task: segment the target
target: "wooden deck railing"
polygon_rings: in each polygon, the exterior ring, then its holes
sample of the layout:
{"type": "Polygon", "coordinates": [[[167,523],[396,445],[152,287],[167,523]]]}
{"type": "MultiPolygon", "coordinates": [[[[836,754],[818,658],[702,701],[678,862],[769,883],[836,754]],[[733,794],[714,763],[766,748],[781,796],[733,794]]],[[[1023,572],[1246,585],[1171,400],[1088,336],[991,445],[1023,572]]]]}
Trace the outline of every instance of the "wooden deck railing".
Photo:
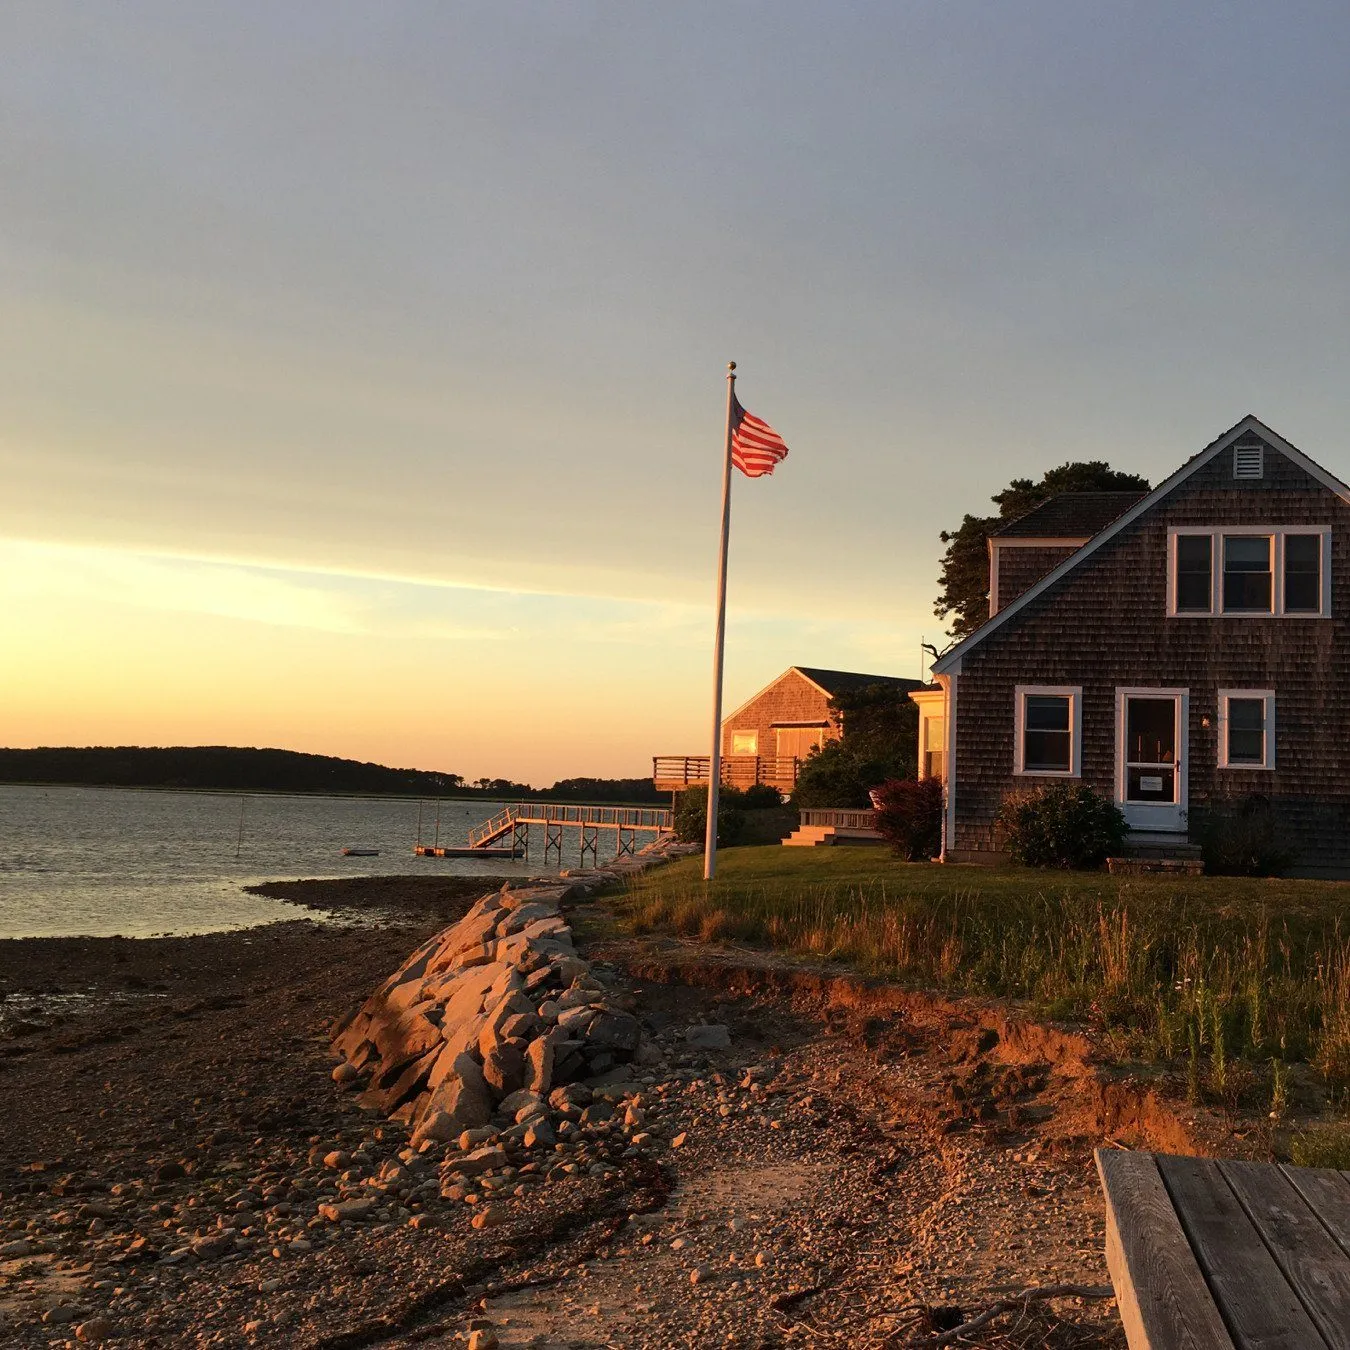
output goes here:
{"type": "MultiPolygon", "coordinates": [[[[803,760],[792,757],[723,756],[721,763],[721,782],[741,789],[762,783],[788,792],[795,785],[803,760]]],[[[705,784],[710,780],[711,756],[655,756],[653,760],[653,780],[661,790],[677,790],[681,787],[705,784]]]]}
{"type": "Polygon", "coordinates": [[[864,809],[803,809],[800,813],[801,826],[824,826],[839,829],[857,829],[874,830],[876,826],[876,811],[864,809]]]}

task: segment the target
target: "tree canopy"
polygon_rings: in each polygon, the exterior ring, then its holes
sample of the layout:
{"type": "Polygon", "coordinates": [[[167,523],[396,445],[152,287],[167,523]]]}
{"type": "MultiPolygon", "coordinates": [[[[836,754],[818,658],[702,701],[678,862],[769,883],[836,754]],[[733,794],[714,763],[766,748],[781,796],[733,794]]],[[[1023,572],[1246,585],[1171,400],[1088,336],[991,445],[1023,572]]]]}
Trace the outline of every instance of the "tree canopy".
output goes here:
{"type": "Polygon", "coordinates": [[[1148,491],[1149,481],[1137,475],[1116,470],[1104,461],[1068,462],[1045,473],[1039,481],[1025,478],[1012,480],[1008,487],[991,497],[999,512],[987,518],[966,514],[957,530],[943,531],[939,537],[947,547],[941,562],[935,614],[947,624],[952,638],[957,641],[972,632],[989,617],[987,538],[993,529],[1006,522],[1018,518],[1059,493],[1095,491],[1148,491]]]}
{"type": "Polygon", "coordinates": [[[830,701],[831,715],[841,729],[841,737],[811,754],[802,766],[792,797],[793,805],[802,808],[865,808],[869,806],[868,790],[891,778],[913,778],[916,770],[918,709],[905,692],[892,685],[879,684],[839,694],[830,701]]]}

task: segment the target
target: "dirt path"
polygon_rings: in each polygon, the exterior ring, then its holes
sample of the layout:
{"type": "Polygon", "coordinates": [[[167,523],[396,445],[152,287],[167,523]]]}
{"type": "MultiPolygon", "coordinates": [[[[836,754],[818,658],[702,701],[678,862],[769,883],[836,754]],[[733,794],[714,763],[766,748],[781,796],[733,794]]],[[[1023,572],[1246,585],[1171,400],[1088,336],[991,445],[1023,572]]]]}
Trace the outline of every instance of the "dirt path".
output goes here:
{"type": "MultiPolygon", "coordinates": [[[[0,1342],[16,1346],[79,1345],[100,1334],[134,1346],[462,1346],[474,1330],[507,1346],[879,1345],[920,1332],[919,1306],[949,1320],[1033,1283],[1104,1283],[1099,1203],[1086,1149],[1055,1128],[1074,1082],[1024,1054],[1013,1064],[968,1027],[949,1037],[900,1013],[843,1012],[777,993],[634,978],[632,998],[661,1052],[626,1089],[620,1117],[585,1126],[547,1175],[523,1175],[492,1197],[499,1223],[473,1228],[481,1204],[441,1197],[435,1154],[412,1154],[403,1131],[364,1114],[330,1081],[326,1026],[451,914],[441,907],[395,926],[349,930],[309,922],[210,938],[49,945],[9,944],[0,954],[0,986],[32,1013],[0,1039],[0,1342]],[[356,1193],[377,1201],[365,1223],[325,1219],[324,1207],[356,1193]],[[726,1048],[696,1048],[686,1037],[697,1023],[727,1027],[726,1048]],[[53,1012],[52,992],[88,994],[87,1013],[53,1012]],[[627,1143],[637,1129],[658,1140],[657,1165],[627,1143]]],[[[1007,1324],[972,1345],[1121,1346],[1111,1304],[1068,1300],[1009,1335],[1007,1324]]],[[[598,942],[597,956],[640,967],[648,948],[598,942]]],[[[397,908],[397,886],[382,887],[380,906],[397,908]]]]}

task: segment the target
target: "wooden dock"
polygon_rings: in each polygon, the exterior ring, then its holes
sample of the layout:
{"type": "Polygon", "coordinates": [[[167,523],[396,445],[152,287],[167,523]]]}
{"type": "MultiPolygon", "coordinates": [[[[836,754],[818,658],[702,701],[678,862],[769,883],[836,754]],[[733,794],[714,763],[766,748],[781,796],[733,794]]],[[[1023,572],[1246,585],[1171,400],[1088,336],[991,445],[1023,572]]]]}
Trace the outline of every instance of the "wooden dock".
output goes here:
{"type": "Polygon", "coordinates": [[[1095,1155],[1107,1203],[1107,1260],[1130,1350],[1350,1350],[1350,1172],[1100,1149],[1095,1155]]]}
{"type": "Polygon", "coordinates": [[[673,830],[673,814],[669,809],[607,806],[577,806],[538,802],[510,803],[496,816],[470,832],[468,850],[456,856],[482,857],[500,839],[511,836],[510,848],[522,850],[529,857],[532,828],[543,832],[545,864],[553,851],[561,865],[565,831],[575,830],[579,833],[580,859],[583,866],[589,854],[592,865],[599,865],[599,838],[612,832],[616,858],[636,853],[638,840],[648,835],[652,842],[673,830]]]}

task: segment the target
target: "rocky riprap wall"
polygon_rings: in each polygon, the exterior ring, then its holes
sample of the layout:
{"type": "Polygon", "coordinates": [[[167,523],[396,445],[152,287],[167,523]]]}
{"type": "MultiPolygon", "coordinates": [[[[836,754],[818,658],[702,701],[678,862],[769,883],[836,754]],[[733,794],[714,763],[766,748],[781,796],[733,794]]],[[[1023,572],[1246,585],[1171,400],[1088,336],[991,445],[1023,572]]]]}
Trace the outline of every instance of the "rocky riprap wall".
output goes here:
{"type": "MultiPolygon", "coordinates": [[[[360,1090],[360,1103],[412,1128],[411,1148],[424,1154],[449,1144],[442,1167],[442,1195],[454,1199],[503,1187],[520,1171],[576,1167],[559,1146],[621,1113],[626,1147],[639,1152],[660,1142],[645,1128],[643,1106],[623,1100],[634,1095],[634,1067],[661,1062],[661,1050],[645,1038],[641,1024],[613,973],[578,956],[561,903],[589,885],[565,881],[486,895],[462,919],[425,943],[338,1029],[331,1045],[342,1060],[332,1074],[336,1082],[360,1090]]],[[[690,1041],[727,1034],[719,1028],[691,1028],[690,1041]]],[[[491,1209],[482,1209],[477,1218],[491,1223],[491,1209]]]]}

